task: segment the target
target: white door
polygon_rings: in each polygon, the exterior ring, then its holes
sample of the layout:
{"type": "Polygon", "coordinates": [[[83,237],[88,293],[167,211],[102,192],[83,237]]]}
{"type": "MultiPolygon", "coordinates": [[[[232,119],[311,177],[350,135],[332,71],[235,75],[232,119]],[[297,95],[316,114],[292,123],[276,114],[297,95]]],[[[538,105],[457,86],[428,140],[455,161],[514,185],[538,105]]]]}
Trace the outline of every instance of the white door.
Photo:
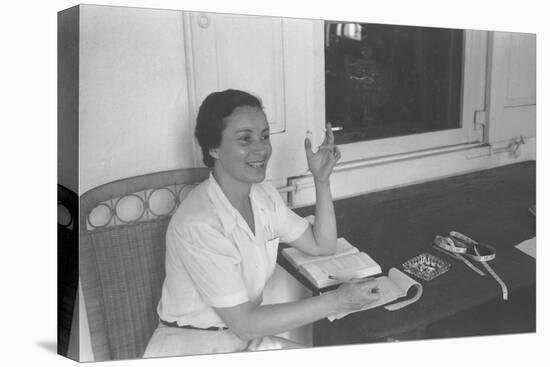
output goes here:
{"type": "MultiPolygon", "coordinates": [[[[307,169],[303,141],[308,131],[324,124],[324,110],[318,108],[323,102],[323,40],[322,21],[259,16],[252,16],[186,12],[184,16],[189,87],[191,98],[190,119],[194,123],[200,102],[210,93],[230,88],[248,91],[262,99],[270,127],[273,153],[267,174],[267,180],[278,181],[277,186],[283,185],[285,178],[305,174],[307,169]]],[[[200,149],[195,141],[195,165],[202,165],[200,149]]]]}
{"type": "Polygon", "coordinates": [[[491,61],[489,111],[489,142],[494,143],[503,142],[521,136],[526,137],[535,137],[536,115],[536,34],[501,32],[494,32],[491,41],[491,61]]]}

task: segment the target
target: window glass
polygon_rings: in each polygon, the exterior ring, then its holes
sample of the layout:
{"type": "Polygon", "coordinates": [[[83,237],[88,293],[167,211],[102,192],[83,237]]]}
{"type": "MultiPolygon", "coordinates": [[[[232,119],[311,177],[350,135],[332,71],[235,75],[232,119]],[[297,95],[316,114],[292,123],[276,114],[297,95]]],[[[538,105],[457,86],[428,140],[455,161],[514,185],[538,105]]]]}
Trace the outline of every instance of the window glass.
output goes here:
{"type": "Polygon", "coordinates": [[[325,75],[326,119],[335,129],[336,144],[340,144],[451,129],[460,128],[463,67],[464,30],[360,23],[345,23],[325,22],[325,75]]]}

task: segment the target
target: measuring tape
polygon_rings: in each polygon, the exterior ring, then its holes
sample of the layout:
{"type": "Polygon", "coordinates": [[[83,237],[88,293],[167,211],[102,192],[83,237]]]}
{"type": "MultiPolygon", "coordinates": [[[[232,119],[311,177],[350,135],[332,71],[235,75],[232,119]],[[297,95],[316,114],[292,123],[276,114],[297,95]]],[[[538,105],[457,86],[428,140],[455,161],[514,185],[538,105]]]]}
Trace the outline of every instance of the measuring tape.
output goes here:
{"type": "Polygon", "coordinates": [[[472,264],[472,263],[462,256],[461,254],[467,252],[461,247],[455,246],[453,241],[447,237],[436,236],[434,243],[436,244],[435,249],[444,253],[450,256],[460,260],[472,270],[476,272],[479,276],[485,276],[485,273],[472,264]]]}
{"type": "Polygon", "coordinates": [[[456,257],[464,262],[468,266],[477,273],[484,276],[485,274],[463,257],[465,256],[482,263],[482,264],[488,272],[497,282],[501,286],[504,300],[508,300],[508,290],[506,285],[502,280],[490,266],[487,262],[493,260],[496,256],[496,250],[491,246],[487,244],[479,243],[468,237],[456,231],[451,231],[448,237],[436,236],[434,241],[435,245],[442,249],[451,253],[456,257]]]}

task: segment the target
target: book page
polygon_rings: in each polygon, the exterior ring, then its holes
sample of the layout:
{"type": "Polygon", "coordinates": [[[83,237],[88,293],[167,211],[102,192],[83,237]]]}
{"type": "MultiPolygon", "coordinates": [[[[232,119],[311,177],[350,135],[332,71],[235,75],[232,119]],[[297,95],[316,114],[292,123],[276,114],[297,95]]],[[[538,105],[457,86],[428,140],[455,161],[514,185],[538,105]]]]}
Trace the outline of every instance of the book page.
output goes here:
{"type": "Polygon", "coordinates": [[[358,249],[352,245],[346,240],[343,238],[338,238],[337,243],[337,249],[335,255],[317,256],[313,256],[305,253],[295,248],[286,248],[282,250],[283,255],[290,263],[296,267],[298,267],[309,262],[320,261],[340,256],[342,256],[358,252],[358,249]]]}
{"type": "Polygon", "coordinates": [[[365,253],[358,253],[331,258],[320,261],[306,263],[301,266],[299,271],[311,280],[313,284],[320,288],[341,283],[340,281],[329,279],[330,275],[345,278],[361,278],[377,274],[381,272],[380,266],[365,253]]]}

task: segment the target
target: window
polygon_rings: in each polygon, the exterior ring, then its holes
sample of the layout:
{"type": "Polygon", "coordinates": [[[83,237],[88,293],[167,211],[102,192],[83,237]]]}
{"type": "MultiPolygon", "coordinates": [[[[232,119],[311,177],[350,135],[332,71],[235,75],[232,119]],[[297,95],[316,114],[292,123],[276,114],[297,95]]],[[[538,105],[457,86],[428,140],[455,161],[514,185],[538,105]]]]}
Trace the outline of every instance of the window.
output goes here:
{"type": "Polygon", "coordinates": [[[325,22],[325,101],[326,121],[333,124],[336,143],[344,147],[346,158],[359,159],[481,141],[481,132],[473,123],[475,110],[484,110],[486,32],[480,31],[359,23],[345,23],[325,22]]]}

